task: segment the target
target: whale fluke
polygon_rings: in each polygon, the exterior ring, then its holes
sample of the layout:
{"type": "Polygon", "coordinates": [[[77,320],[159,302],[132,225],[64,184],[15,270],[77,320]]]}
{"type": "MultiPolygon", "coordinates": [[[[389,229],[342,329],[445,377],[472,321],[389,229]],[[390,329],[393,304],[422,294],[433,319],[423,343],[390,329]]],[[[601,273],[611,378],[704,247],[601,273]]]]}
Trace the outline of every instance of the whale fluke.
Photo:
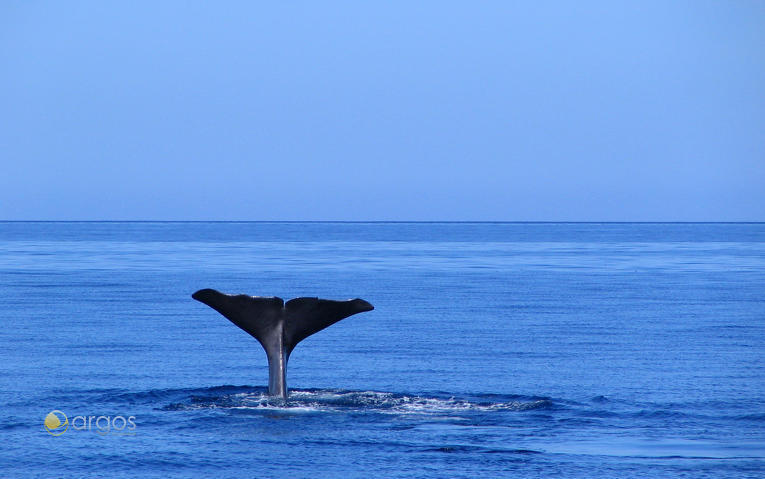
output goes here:
{"type": "Polygon", "coordinates": [[[225,294],[212,289],[202,289],[192,294],[192,298],[211,307],[259,341],[267,354],[269,366],[269,394],[287,398],[286,367],[290,354],[298,343],[307,337],[349,316],[375,309],[370,303],[361,299],[342,301],[328,300],[311,297],[301,297],[284,302],[283,298],[225,294]]]}

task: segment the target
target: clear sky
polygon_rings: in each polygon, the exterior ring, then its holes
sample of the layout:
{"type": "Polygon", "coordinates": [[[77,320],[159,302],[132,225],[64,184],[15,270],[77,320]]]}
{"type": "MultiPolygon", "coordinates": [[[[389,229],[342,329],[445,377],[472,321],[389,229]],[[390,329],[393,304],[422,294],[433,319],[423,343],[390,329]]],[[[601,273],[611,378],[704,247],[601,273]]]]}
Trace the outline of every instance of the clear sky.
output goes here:
{"type": "Polygon", "coordinates": [[[0,2],[0,219],[100,220],[372,220],[765,221],[765,1],[654,1],[319,2],[23,1],[0,2]]]}

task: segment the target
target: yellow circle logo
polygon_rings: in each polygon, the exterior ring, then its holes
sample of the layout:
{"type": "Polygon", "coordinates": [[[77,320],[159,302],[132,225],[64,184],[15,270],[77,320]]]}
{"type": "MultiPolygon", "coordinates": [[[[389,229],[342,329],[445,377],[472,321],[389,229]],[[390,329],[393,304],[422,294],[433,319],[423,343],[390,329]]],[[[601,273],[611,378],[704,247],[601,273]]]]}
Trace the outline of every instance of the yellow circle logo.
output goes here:
{"type": "Polygon", "coordinates": [[[57,410],[53,410],[44,418],[44,426],[48,433],[55,436],[58,436],[64,433],[67,429],[69,424],[67,416],[61,411],[57,410]]]}

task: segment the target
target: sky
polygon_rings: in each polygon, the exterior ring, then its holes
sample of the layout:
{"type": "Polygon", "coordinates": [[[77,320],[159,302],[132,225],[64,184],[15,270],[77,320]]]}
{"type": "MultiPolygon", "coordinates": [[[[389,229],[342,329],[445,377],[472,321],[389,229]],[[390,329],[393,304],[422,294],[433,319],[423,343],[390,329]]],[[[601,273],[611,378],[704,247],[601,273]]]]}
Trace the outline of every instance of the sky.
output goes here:
{"type": "Polygon", "coordinates": [[[0,220],[132,220],[555,221],[765,221],[765,1],[486,1],[284,2],[92,1],[44,2],[27,0],[0,2],[0,220]]]}

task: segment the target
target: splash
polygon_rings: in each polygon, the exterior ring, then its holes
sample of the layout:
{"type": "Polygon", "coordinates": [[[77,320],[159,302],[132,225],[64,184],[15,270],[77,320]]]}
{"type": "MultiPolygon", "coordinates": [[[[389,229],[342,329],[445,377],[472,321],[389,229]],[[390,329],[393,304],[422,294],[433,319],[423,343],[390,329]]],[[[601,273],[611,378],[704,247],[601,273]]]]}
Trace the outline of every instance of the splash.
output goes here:
{"type": "Polygon", "coordinates": [[[450,414],[464,412],[480,412],[525,411],[551,408],[554,402],[547,398],[531,398],[515,396],[503,398],[492,395],[491,400],[482,397],[460,398],[452,396],[399,394],[389,392],[308,389],[304,390],[292,390],[287,401],[269,396],[262,390],[215,393],[211,390],[206,394],[192,394],[178,402],[171,403],[162,409],[169,410],[212,409],[231,409],[274,410],[297,413],[304,412],[370,412],[394,414],[450,414]]]}

